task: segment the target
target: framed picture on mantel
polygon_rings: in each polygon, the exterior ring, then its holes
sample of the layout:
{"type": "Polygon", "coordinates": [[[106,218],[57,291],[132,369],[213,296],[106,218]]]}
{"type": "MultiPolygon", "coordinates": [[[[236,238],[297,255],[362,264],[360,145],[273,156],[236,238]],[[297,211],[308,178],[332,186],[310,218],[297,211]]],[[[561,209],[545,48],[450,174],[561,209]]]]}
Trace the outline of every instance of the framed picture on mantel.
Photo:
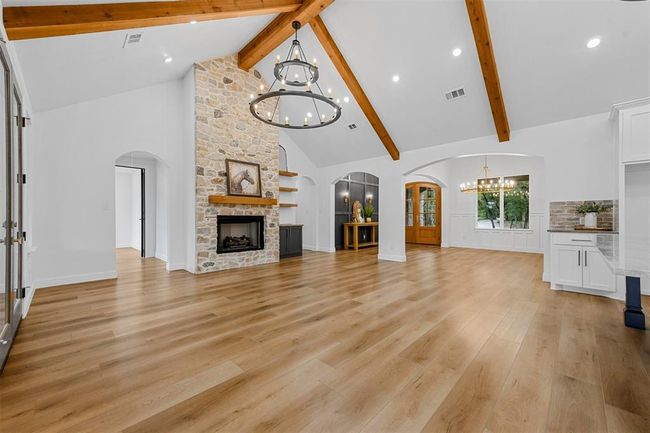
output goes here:
{"type": "Polygon", "coordinates": [[[259,164],[236,160],[226,159],[227,187],[227,194],[237,196],[262,197],[262,192],[260,168],[259,164]]]}

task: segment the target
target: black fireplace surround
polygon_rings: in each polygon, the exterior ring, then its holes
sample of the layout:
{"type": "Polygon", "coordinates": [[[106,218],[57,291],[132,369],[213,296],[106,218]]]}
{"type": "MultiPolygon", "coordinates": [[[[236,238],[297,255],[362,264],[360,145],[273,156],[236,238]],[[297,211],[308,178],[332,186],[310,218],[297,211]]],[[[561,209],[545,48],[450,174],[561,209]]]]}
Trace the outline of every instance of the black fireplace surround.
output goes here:
{"type": "Polygon", "coordinates": [[[262,250],[264,249],[264,216],[217,216],[217,222],[218,238],[217,253],[220,254],[262,250]]]}

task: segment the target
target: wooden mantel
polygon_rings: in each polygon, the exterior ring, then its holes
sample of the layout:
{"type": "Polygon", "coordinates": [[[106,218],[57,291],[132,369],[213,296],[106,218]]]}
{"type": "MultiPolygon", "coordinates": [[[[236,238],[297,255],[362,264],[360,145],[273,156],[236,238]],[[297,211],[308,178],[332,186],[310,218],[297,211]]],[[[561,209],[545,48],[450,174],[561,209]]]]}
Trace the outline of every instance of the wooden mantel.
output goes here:
{"type": "Polygon", "coordinates": [[[237,205],[265,206],[274,206],[278,204],[277,198],[252,197],[240,196],[228,196],[209,195],[209,203],[216,205],[230,204],[237,205]]]}

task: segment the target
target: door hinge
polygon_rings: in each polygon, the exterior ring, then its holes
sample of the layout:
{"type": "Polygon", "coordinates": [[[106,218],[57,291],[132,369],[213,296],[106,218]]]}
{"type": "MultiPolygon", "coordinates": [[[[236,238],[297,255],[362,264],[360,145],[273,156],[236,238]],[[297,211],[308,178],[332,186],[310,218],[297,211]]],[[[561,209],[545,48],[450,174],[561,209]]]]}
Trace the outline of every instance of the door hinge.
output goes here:
{"type": "Polygon", "coordinates": [[[24,230],[22,233],[23,242],[24,240],[26,243],[27,238],[26,237],[26,233],[24,230]]]}
{"type": "Polygon", "coordinates": [[[27,183],[27,179],[26,174],[23,174],[22,177],[22,183],[25,184],[27,183]]]}
{"type": "Polygon", "coordinates": [[[21,287],[20,294],[19,298],[25,298],[26,296],[26,287],[23,287],[22,289],[21,287]]]}
{"type": "Polygon", "coordinates": [[[22,117],[21,115],[20,120],[20,125],[18,126],[25,127],[31,125],[31,118],[27,117],[22,117]]]}
{"type": "Polygon", "coordinates": [[[22,184],[26,184],[26,176],[27,175],[18,173],[17,176],[17,183],[21,183],[22,181],[22,184]]]}

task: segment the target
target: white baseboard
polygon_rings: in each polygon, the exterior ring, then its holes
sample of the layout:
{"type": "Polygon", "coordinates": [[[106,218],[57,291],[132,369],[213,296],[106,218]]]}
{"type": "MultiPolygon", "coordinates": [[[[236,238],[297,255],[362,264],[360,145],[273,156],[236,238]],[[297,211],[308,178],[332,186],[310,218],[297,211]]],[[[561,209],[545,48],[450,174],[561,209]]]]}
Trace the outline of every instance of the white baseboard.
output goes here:
{"type": "Polygon", "coordinates": [[[378,256],[379,261],[380,260],[398,262],[406,262],[406,255],[395,255],[381,254],[381,252],[378,256]]]}
{"type": "Polygon", "coordinates": [[[312,251],[318,251],[318,247],[313,245],[303,245],[303,250],[312,251]]]}
{"type": "Polygon", "coordinates": [[[441,248],[448,248],[450,247],[449,243],[444,242],[446,243],[441,243],[441,248]]]}
{"type": "Polygon", "coordinates": [[[185,270],[187,265],[185,264],[173,264],[167,263],[166,267],[166,271],[171,272],[179,270],[185,270]]]}
{"type": "Polygon", "coordinates": [[[491,246],[481,246],[473,244],[455,243],[451,243],[449,246],[457,248],[476,249],[483,250],[500,251],[511,252],[528,253],[539,254],[543,254],[544,252],[543,250],[527,249],[522,249],[506,248],[491,246]]]}
{"type": "Polygon", "coordinates": [[[336,249],[335,248],[325,247],[315,247],[315,249],[313,251],[329,253],[335,253],[336,251],[336,249]]]}
{"type": "Polygon", "coordinates": [[[22,302],[23,302],[22,313],[22,317],[23,319],[27,317],[28,311],[34,296],[35,290],[33,287],[27,287],[26,291],[26,295],[22,302]]]}
{"type": "Polygon", "coordinates": [[[197,272],[196,265],[192,263],[189,263],[185,265],[183,269],[188,272],[194,274],[198,273],[197,272]]]}
{"type": "Polygon", "coordinates": [[[76,284],[88,282],[112,279],[117,278],[117,271],[113,270],[111,271],[99,272],[95,273],[83,274],[35,280],[33,284],[35,289],[65,285],[72,284],[76,284]]]}

